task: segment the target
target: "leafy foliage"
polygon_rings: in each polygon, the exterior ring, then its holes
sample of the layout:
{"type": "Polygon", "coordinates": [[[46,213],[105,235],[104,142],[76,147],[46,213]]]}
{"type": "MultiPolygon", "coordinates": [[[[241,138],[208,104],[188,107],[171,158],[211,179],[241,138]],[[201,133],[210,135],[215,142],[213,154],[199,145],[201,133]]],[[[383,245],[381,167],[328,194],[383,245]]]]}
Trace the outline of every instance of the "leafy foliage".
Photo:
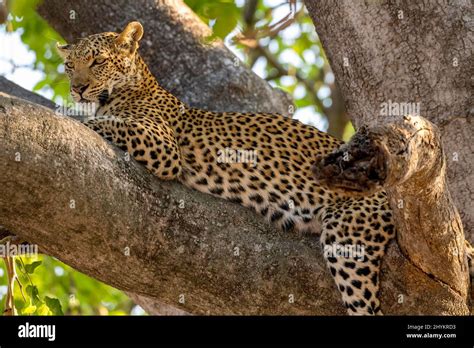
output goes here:
{"type": "Polygon", "coordinates": [[[60,35],[50,27],[48,23],[39,16],[35,9],[40,0],[13,0],[11,3],[11,20],[9,24],[10,29],[21,33],[21,40],[29,49],[35,53],[36,58],[33,64],[32,68],[44,72],[44,78],[36,84],[33,89],[35,91],[53,91],[53,99],[68,99],[69,95],[69,84],[64,73],[64,68],[61,60],[56,51],[56,42],[64,41],[60,35]]]}
{"type": "MultiPolygon", "coordinates": [[[[134,306],[133,302],[122,292],[87,276],[51,257],[41,255],[36,257],[16,257],[15,261],[18,281],[15,285],[15,306],[19,314],[24,315],[122,315],[130,314],[134,306]]],[[[5,269],[3,263],[0,268],[0,312],[4,309],[4,299],[7,281],[5,269]]]]}

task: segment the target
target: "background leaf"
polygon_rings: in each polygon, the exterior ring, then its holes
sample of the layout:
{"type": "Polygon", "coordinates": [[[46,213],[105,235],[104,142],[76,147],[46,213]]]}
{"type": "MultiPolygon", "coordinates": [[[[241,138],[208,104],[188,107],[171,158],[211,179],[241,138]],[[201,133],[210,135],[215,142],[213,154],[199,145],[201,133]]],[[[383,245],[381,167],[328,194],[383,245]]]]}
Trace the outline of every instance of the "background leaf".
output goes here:
{"type": "Polygon", "coordinates": [[[54,314],[52,315],[64,315],[61,305],[58,299],[46,296],[45,298],[45,302],[50,311],[54,314]]]}
{"type": "Polygon", "coordinates": [[[30,274],[33,274],[36,268],[40,265],[41,265],[42,261],[35,261],[30,264],[25,264],[24,267],[25,271],[30,274]]]}

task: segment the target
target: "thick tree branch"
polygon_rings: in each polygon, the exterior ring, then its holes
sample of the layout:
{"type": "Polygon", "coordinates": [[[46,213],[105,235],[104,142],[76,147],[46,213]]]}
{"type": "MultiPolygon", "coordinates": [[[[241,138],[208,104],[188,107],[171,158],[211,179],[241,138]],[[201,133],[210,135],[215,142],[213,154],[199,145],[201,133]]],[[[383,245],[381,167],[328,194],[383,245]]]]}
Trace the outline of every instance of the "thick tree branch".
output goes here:
{"type": "MultiPolygon", "coordinates": [[[[191,313],[212,314],[345,314],[334,284],[327,271],[317,241],[314,237],[282,234],[271,228],[252,212],[237,205],[189,190],[176,183],[160,182],[132,160],[128,162],[124,153],[108,144],[93,132],[72,120],[55,115],[48,109],[4,96],[0,100],[0,171],[4,174],[0,179],[0,216],[4,225],[26,240],[39,244],[41,250],[56,257],[87,274],[128,292],[152,313],[176,313],[174,306],[191,313]],[[289,304],[288,297],[292,293],[297,302],[289,304]],[[22,157],[19,163],[14,160],[18,153],[22,157]],[[184,295],[185,303],[179,303],[180,295],[184,295]]],[[[383,311],[388,314],[466,314],[468,310],[462,296],[417,268],[402,255],[396,243],[392,243],[384,260],[381,278],[381,298],[383,311]],[[405,297],[401,304],[400,295],[405,297]]],[[[17,87],[17,92],[25,97],[29,93],[17,87]]],[[[0,91],[5,80],[0,77],[0,91]]]]}
{"type": "Polygon", "coordinates": [[[284,235],[271,228],[252,212],[237,205],[189,190],[178,184],[159,181],[132,160],[128,161],[125,153],[108,144],[98,135],[73,120],[55,115],[47,109],[3,95],[0,99],[0,165],[2,194],[0,198],[0,213],[2,224],[29,242],[39,244],[43,251],[88,274],[120,289],[161,300],[166,303],[196,313],[228,314],[235,313],[343,314],[344,310],[318,249],[317,240],[284,235]],[[288,294],[294,294],[300,300],[293,304],[288,302],[288,294]],[[185,304],[179,303],[180,295],[184,296],[185,304]]]}

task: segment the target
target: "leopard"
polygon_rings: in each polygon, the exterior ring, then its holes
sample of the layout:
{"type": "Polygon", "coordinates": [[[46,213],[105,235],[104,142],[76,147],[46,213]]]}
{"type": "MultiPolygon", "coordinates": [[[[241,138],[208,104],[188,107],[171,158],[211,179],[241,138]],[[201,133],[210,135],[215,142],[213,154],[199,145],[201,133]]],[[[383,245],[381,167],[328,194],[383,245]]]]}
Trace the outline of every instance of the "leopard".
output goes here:
{"type": "Polygon", "coordinates": [[[64,61],[65,71],[69,80],[71,97],[78,103],[94,103],[97,107],[93,115],[82,123],[111,143],[127,152],[150,172],[161,180],[175,180],[192,189],[228,200],[253,209],[283,233],[297,232],[317,236],[327,267],[349,315],[382,315],[380,299],[380,279],[381,263],[388,244],[396,234],[392,211],[385,191],[380,191],[365,197],[356,197],[347,193],[334,191],[318,183],[312,171],[315,160],[328,155],[344,143],[314,127],[280,114],[258,112],[212,111],[189,106],[159,84],[138,51],[145,30],[140,22],[132,21],[120,32],[107,32],[86,36],[71,43],[63,44],[57,43],[57,51],[64,61]]]}

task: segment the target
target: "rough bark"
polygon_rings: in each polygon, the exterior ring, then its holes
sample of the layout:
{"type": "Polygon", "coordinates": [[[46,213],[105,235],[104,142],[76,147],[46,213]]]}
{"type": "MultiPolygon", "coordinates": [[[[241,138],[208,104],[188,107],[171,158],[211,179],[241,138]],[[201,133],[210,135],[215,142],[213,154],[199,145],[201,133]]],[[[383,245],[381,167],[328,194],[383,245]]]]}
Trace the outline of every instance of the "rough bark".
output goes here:
{"type": "Polygon", "coordinates": [[[332,105],[324,110],[329,123],[327,133],[337,138],[338,139],[343,140],[344,132],[347,125],[350,120],[345,109],[344,101],[339,88],[335,82],[330,85],[331,93],[332,105]]]}
{"type": "Polygon", "coordinates": [[[369,1],[351,0],[333,1],[329,0],[319,1],[306,0],[306,6],[312,18],[346,102],[346,108],[356,127],[363,125],[379,125],[392,121],[389,117],[381,114],[382,103],[420,103],[419,113],[439,127],[447,159],[448,183],[456,205],[459,209],[466,236],[474,243],[474,144],[471,140],[474,129],[472,110],[472,87],[471,80],[474,70],[472,62],[473,38],[472,31],[473,9],[472,2],[463,0],[447,1],[369,1]]]}

